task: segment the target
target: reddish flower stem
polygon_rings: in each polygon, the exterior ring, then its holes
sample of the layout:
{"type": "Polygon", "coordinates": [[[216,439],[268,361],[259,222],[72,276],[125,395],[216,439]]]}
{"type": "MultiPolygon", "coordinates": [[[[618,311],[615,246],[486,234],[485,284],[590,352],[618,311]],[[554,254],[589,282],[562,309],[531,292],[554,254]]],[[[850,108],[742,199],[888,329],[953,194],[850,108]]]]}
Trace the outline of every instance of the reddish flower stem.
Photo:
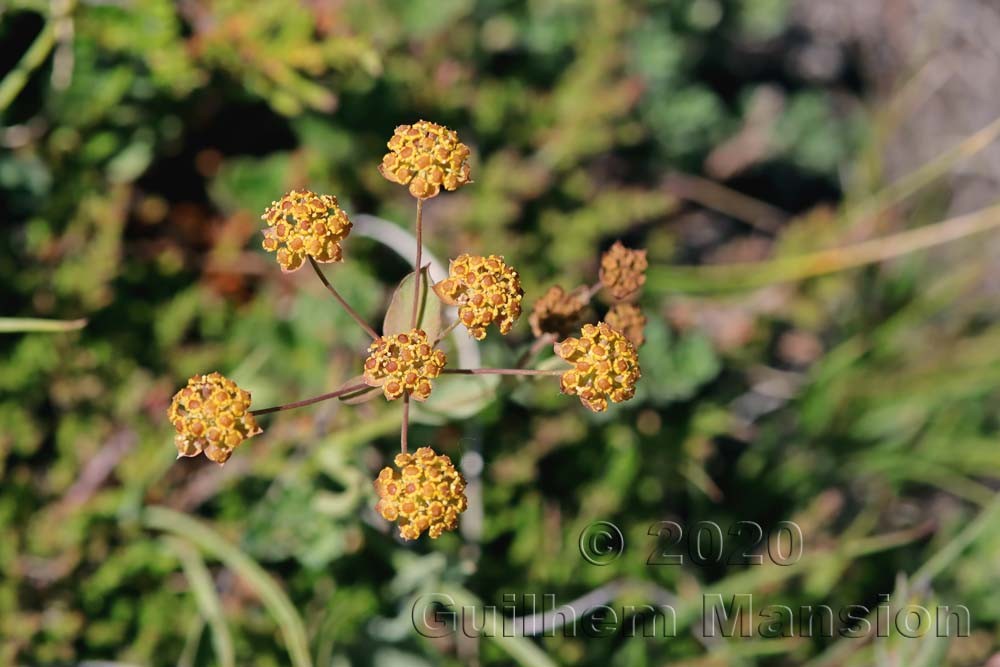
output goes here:
{"type": "Polygon", "coordinates": [[[410,403],[410,396],[407,392],[403,397],[403,411],[401,429],[401,452],[405,454],[408,452],[408,433],[409,425],[410,403]]]}
{"type": "Polygon", "coordinates": [[[449,325],[439,332],[435,341],[434,342],[435,346],[447,337],[457,326],[461,324],[460,319],[456,319],[449,324],[449,325]]]}
{"type": "Polygon", "coordinates": [[[530,348],[526,351],[518,361],[517,367],[522,368],[528,364],[545,346],[553,344],[556,340],[557,336],[552,333],[545,333],[534,341],[530,348]]]}
{"type": "Polygon", "coordinates": [[[328,280],[315,260],[310,255],[308,258],[311,265],[317,275],[327,289],[359,326],[373,339],[379,339],[378,335],[350,305],[346,301],[328,280]]]}
{"type": "MultiPolygon", "coordinates": [[[[518,361],[517,367],[520,368],[526,365],[547,345],[554,343],[558,338],[556,334],[552,333],[546,333],[537,338],[531,346],[522,356],[518,361]]],[[[588,305],[603,287],[602,283],[599,281],[593,285],[589,286],[584,294],[585,299],[584,306],[588,305]]]]}
{"type": "Polygon", "coordinates": [[[445,368],[441,372],[445,374],[484,375],[494,374],[499,375],[538,376],[552,376],[561,375],[566,371],[560,370],[549,370],[521,369],[517,368],[509,369],[482,368],[476,369],[453,369],[445,368]]]}
{"type": "Polygon", "coordinates": [[[336,398],[360,390],[369,386],[361,382],[360,384],[344,387],[332,392],[295,402],[263,409],[253,410],[249,414],[256,416],[282,411],[289,410],[336,398]]]}

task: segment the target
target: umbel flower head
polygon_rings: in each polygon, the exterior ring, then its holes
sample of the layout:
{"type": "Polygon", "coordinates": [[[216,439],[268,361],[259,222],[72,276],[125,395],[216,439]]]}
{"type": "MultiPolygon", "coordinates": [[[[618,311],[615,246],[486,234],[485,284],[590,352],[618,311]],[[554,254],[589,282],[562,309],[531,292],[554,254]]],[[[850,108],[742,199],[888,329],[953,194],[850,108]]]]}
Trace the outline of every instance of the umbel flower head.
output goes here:
{"type": "Polygon", "coordinates": [[[222,464],[229,459],[234,449],[246,439],[262,432],[249,410],[251,399],[250,393],[241,389],[232,381],[216,372],[206,375],[196,375],[190,378],[186,386],[174,395],[168,413],[169,418],[176,430],[175,443],[180,456],[191,457],[203,453],[212,461],[222,464]]]}
{"type": "Polygon", "coordinates": [[[401,453],[394,458],[395,467],[384,467],[374,482],[376,492],[380,499],[375,510],[388,521],[397,521],[402,539],[415,540],[425,531],[435,540],[446,530],[453,530],[457,527],[459,514],[465,511],[468,504],[465,492],[465,480],[446,455],[437,455],[430,447],[421,447],[413,454],[401,453]]]}
{"type": "Polygon", "coordinates": [[[521,302],[523,294],[518,273],[504,262],[502,256],[492,255],[487,257],[463,254],[450,262],[449,277],[434,285],[434,291],[444,303],[457,306],[459,319],[475,339],[482,340],[486,335],[486,329],[492,322],[497,324],[502,335],[507,334],[521,313],[521,302]]]}
{"type": "Polygon", "coordinates": [[[580,338],[568,338],[554,345],[555,353],[574,366],[561,375],[561,392],[568,395],[577,395],[585,406],[596,413],[607,409],[609,399],[615,403],[629,400],[634,396],[636,382],[642,377],[635,348],[625,336],[603,321],[596,325],[586,324],[582,329],[580,338]]]}
{"type": "Polygon", "coordinates": [[[262,216],[267,225],[264,231],[263,247],[269,252],[274,252],[283,271],[290,272],[300,268],[308,255],[320,263],[336,262],[342,260],[342,249],[340,244],[350,232],[352,224],[338,203],[337,198],[331,195],[320,195],[308,190],[292,190],[269,207],[262,216]]]}
{"type": "Polygon", "coordinates": [[[599,274],[601,282],[616,300],[624,300],[635,296],[646,280],[645,272],[648,267],[648,262],[646,256],[646,250],[637,250],[626,248],[619,240],[612,247],[602,255],[599,274]]]}
{"type": "Polygon", "coordinates": [[[399,125],[387,145],[390,150],[383,158],[378,170],[387,180],[403,185],[408,185],[410,194],[417,199],[433,198],[439,194],[441,187],[452,192],[469,181],[470,168],[467,162],[470,152],[467,146],[459,141],[457,133],[441,125],[426,121],[419,121],[411,125],[399,125]]]}
{"type": "Polygon", "coordinates": [[[613,328],[622,333],[629,339],[636,348],[641,347],[645,341],[644,330],[647,320],[641,309],[633,303],[619,302],[612,306],[605,317],[605,322],[613,328]]]}
{"type": "Polygon", "coordinates": [[[539,337],[548,333],[565,336],[578,328],[582,321],[584,310],[588,301],[586,287],[580,287],[568,293],[560,286],[556,285],[549,288],[545,294],[534,304],[529,320],[534,336],[539,337]]]}
{"type": "Polygon", "coordinates": [[[413,329],[407,333],[379,337],[370,344],[368,357],[365,361],[363,379],[370,386],[382,388],[384,396],[389,400],[397,399],[405,393],[410,394],[415,400],[423,401],[428,398],[432,389],[430,381],[438,376],[448,360],[442,350],[433,348],[426,333],[420,329],[413,329]]]}

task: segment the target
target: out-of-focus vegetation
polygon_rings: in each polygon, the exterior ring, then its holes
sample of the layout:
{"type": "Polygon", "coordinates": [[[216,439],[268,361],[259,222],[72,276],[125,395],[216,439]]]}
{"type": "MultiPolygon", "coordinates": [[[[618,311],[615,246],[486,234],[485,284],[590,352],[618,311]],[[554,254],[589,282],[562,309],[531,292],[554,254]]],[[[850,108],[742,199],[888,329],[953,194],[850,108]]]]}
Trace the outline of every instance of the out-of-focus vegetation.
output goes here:
{"type": "MultiPolygon", "coordinates": [[[[582,665],[927,664],[981,665],[997,644],[1000,529],[994,498],[1000,476],[997,301],[980,237],[943,246],[954,226],[933,227],[917,253],[898,234],[942,220],[951,194],[939,177],[985,144],[976,141],[891,186],[879,171],[883,111],[865,112],[863,78],[848,65],[836,78],[812,79],[795,68],[790,55],[810,37],[788,26],[786,1],[678,0],[651,3],[430,0],[364,2],[10,0],[0,5],[0,217],[0,316],[89,321],[83,330],[0,334],[0,664],[61,664],[100,658],[133,664],[582,665]],[[410,229],[413,202],[375,171],[394,125],[419,118],[449,124],[474,149],[473,185],[428,203],[425,216],[432,251],[442,259],[464,251],[501,252],[522,273],[528,306],[555,281],[569,289],[593,277],[600,252],[617,238],[648,249],[652,268],[642,304],[649,318],[638,398],[594,416],[541,380],[500,382],[479,405],[423,416],[410,437],[466,462],[471,504],[459,533],[403,546],[373,512],[372,476],[397,446],[398,408],[377,401],[353,407],[332,403],[274,418],[221,469],[201,459],[175,461],[165,406],[188,375],[217,368],[251,391],[261,407],[329,390],[358,373],[365,338],[306,273],[283,275],[259,247],[259,214],[271,200],[297,185],[336,194],[351,214],[372,213],[410,229]],[[974,633],[961,641],[768,638],[702,641],[684,629],[678,638],[423,639],[413,630],[409,609],[419,593],[444,591],[498,605],[504,593],[550,593],[564,603],[610,583],[618,604],[643,604],[676,595],[678,609],[700,609],[702,591],[755,594],[755,604],[878,604],[880,598],[969,606],[974,633]],[[648,567],[650,523],[757,520],[768,527],[788,518],[803,526],[806,552],[797,567],[648,567]],[[579,556],[578,535],[593,520],[611,520],[623,528],[628,550],[610,566],[595,567],[579,556]]],[[[376,322],[408,264],[376,239],[355,234],[330,277],[367,318],[376,322]]],[[[484,360],[509,365],[531,342],[526,321],[509,338],[484,344],[484,360]]]]}

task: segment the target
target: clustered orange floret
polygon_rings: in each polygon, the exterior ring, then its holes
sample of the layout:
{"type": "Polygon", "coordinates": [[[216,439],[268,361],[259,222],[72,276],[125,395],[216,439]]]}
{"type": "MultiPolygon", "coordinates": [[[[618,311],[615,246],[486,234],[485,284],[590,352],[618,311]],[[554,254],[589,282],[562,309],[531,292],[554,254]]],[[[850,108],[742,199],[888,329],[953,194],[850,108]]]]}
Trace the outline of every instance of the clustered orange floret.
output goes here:
{"type": "Polygon", "coordinates": [[[331,195],[320,195],[308,190],[292,190],[269,207],[261,217],[268,224],[264,232],[263,247],[268,251],[277,253],[276,257],[283,271],[291,272],[300,268],[308,256],[322,263],[334,262],[342,260],[342,249],[340,244],[349,234],[353,225],[339,205],[336,197],[331,195]]]}
{"type": "Polygon", "coordinates": [[[501,334],[507,335],[520,315],[523,293],[518,272],[505,263],[502,256],[492,255],[487,257],[463,254],[450,262],[449,277],[434,285],[435,292],[445,304],[457,306],[459,319],[475,339],[482,340],[486,335],[486,329],[492,322],[497,324],[501,334]]]}
{"type": "Polygon", "coordinates": [[[626,248],[620,241],[616,241],[614,245],[602,255],[599,274],[600,280],[615,299],[620,300],[629,299],[636,296],[646,280],[645,272],[648,267],[648,263],[645,250],[637,250],[626,248]]]}
{"type": "Polygon", "coordinates": [[[618,302],[611,307],[605,317],[605,322],[613,328],[625,335],[633,344],[637,348],[641,347],[645,341],[644,330],[647,320],[641,309],[634,304],[626,302],[618,302]]]}
{"type": "Polygon", "coordinates": [[[462,475],[456,470],[448,456],[438,455],[430,447],[421,447],[413,454],[400,453],[394,458],[395,467],[384,467],[373,484],[380,499],[375,510],[388,521],[397,521],[402,539],[415,540],[425,531],[435,540],[446,530],[453,530],[457,527],[458,517],[467,508],[468,502],[465,493],[466,484],[462,475]]]}
{"type": "Polygon", "coordinates": [[[585,406],[595,412],[604,411],[608,406],[608,400],[615,403],[629,400],[634,396],[636,382],[642,377],[635,348],[627,338],[603,321],[596,325],[586,324],[582,329],[580,338],[568,338],[554,345],[555,354],[574,366],[561,375],[561,389],[564,394],[577,395],[585,406]]]}
{"type": "Polygon", "coordinates": [[[368,385],[382,388],[384,396],[389,400],[397,399],[405,393],[420,401],[426,400],[432,392],[431,380],[437,377],[445,366],[447,361],[446,355],[439,349],[434,349],[425,331],[421,329],[413,329],[407,333],[383,336],[373,341],[369,348],[369,355],[365,361],[363,378],[368,385]]]}
{"type": "Polygon", "coordinates": [[[174,395],[168,413],[169,418],[176,431],[175,442],[180,457],[192,457],[204,452],[207,458],[219,464],[225,463],[230,457],[234,449],[246,439],[258,434],[261,430],[249,410],[251,399],[250,393],[241,389],[232,381],[216,372],[206,375],[196,375],[190,378],[186,386],[174,395]]]}
{"type": "Polygon", "coordinates": [[[456,132],[436,123],[419,121],[411,125],[401,125],[396,128],[392,138],[386,143],[391,152],[385,155],[379,168],[381,174],[388,180],[403,185],[408,185],[410,194],[419,200],[437,196],[442,187],[452,192],[469,181],[470,169],[467,160],[470,154],[469,148],[459,140],[456,132]]]}
{"type": "Polygon", "coordinates": [[[538,337],[549,333],[564,336],[568,335],[579,327],[582,321],[585,308],[589,300],[587,287],[581,287],[567,293],[560,285],[550,287],[542,297],[536,301],[529,317],[529,322],[534,336],[538,337]]]}

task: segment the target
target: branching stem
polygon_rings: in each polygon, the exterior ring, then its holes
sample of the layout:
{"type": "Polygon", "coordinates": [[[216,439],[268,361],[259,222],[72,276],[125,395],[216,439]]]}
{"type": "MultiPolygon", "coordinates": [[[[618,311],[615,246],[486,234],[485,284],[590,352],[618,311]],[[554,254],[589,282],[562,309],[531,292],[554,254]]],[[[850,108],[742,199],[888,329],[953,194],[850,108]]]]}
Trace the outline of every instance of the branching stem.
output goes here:
{"type": "Polygon", "coordinates": [[[299,401],[295,402],[263,409],[253,410],[249,413],[256,416],[282,411],[294,409],[339,397],[368,387],[368,385],[360,382],[359,384],[341,388],[335,391],[299,401]]]}
{"type": "Polygon", "coordinates": [[[410,407],[410,396],[408,393],[403,395],[403,411],[401,427],[401,452],[405,454],[408,452],[408,436],[410,407]]]}
{"type": "Polygon", "coordinates": [[[461,324],[461,320],[457,318],[453,321],[439,333],[434,343],[435,346],[447,337],[455,328],[461,324]]]}
{"type": "Polygon", "coordinates": [[[373,340],[379,338],[378,334],[364,320],[346,301],[328,280],[315,260],[310,256],[309,261],[315,272],[327,289],[353,319],[373,340]]]}
{"type": "Polygon", "coordinates": [[[505,375],[528,376],[554,376],[561,375],[566,371],[560,370],[538,370],[534,369],[506,368],[452,369],[446,368],[441,371],[444,374],[479,375],[505,375]]]}

